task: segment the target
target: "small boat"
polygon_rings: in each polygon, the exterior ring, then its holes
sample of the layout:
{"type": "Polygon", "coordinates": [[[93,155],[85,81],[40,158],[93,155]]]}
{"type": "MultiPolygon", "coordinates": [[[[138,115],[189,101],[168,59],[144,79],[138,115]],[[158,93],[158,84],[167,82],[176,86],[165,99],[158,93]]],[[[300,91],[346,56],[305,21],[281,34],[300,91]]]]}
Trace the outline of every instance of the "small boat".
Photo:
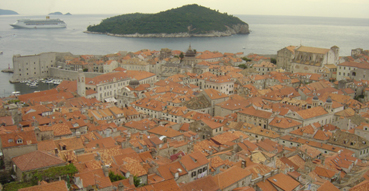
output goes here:
{"type": "Polygon", "coordinates": [[[20,91],[15,91],[11,93],[13,94],[11,95],[18,96],[20,95],[20,91]]]}
{"type": "Polygon", "coordinates": [[[61,80],[54,80],[54,85],[59,85],[61,82],[61,80]]]}
{"type": "Polygon", "coordinates": [[[37,88],[38,87],[37,84],[32,83],[32,84],[29,85],[31,89],[32,88],[37,88]]]}

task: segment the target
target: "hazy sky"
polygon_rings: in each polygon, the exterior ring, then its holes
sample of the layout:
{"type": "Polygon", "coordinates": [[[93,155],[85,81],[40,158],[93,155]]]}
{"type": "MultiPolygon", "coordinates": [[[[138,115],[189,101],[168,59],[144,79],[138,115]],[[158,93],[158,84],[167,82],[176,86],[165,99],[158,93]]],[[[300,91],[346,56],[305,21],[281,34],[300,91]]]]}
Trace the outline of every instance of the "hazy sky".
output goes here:
{"type": "Polygon", "coordinates": [[[221,12],[226,12],[234,15],[238,14],[261,15],[283,15],[306,16],[338,17],[359,18],[369,18],[369,0],[199,0],[195,1],[189,0],[0,0],[0,9],[8,9],[13,10],[23,15],[45,15],[51,12],[59,11],[63,13],[69,12],[73,14],[122,14],[135,12],[150,13],[155,13],[172,8],[179,7],[183,5],[195,3],[213,9],[217,9],[221,12]]]}

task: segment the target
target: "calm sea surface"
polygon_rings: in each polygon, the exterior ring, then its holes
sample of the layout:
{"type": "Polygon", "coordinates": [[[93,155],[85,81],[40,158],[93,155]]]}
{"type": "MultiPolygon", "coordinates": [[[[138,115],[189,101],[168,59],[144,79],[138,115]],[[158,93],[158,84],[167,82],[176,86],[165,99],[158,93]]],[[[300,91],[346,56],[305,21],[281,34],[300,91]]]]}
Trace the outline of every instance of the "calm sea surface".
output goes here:
{"type": "MultiPolygon", "coordinates": [[[[162,48],[167,48],[185,51],[190,43],[194,49],[200,51],[207,50],[233,53],[238,52],[266,54],[275,54],[280,49],[289,45],[302,45],[328,48],[334,45],[340,46],[340,55],[349,55],[352,48],[359,48],[369,49],[369,19],[333,18],[308,17],[276,16],[235,15],[249,24],[251,32],[249,35],[235,35],[230,37],[214,38],[124,38],[112,37],[104,35],[95,35],[82,33],[86,30],[88,25],[97,24],[103,19],[114,15],[90,15],[52,16],[52,18],[59,18],[63,20],[67,23],[67,29],[13,29],[9,24],[16,22],[16,20],[25,18],[36,19],[44,18],[44,16],[26,16],[18,15],[16,16],[0,16],[0,49],[3,53],[0,57],[0,69],[8,68],[9,63],[12,68],[12,55],[17,54],[26,55],[35,54],[52,51],[59,52],[70,52],[74,54],[100,54],[114,53],[122,50],[129,51],[137,51],[142,49],[159,50],[162,48]]],[[[6,96],[15,90],[25,93],[32,92],[38,89],[31,89],[23,84],[11,84],[8,82],[12,74],[0,73],[0,97],[6,96]]],[[[47,89],[52,87],[39,85],[39,89],[47,89]]]]}

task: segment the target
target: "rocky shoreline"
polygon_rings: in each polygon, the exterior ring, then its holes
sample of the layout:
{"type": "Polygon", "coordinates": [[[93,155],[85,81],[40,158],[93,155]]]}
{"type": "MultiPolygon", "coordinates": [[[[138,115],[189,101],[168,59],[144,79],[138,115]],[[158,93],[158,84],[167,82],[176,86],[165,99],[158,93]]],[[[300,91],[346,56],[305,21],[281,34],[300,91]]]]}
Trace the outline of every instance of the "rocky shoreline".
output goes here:
{"type": "Polygon", "coordinates": [[[135,38],[177,38],[198,37],[223,37],[230,36],[236,34],[249,34],[250,32],[248,26],[249,25],[243,25],[239,24],[231,27],[227,26],[227,30],[223,32],[217,31],[212,31],[205,34],[191,34],[187,32],[179,33],[169,33],[145,34],[141,34],[137,33],[133,34],[120,34],[104,33],[98,32],[84,31],[84,33],[93,34],[102,34],[110,36],[120,37],[135,38]]]}

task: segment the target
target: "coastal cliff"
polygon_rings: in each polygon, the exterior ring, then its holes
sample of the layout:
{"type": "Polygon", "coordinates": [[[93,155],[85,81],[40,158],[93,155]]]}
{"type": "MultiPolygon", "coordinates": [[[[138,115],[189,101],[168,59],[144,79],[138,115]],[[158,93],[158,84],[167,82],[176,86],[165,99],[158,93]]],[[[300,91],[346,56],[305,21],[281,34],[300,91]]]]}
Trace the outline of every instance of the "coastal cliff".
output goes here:
{"type": "Polygon", "coordinates": [[[91,26],[88,27],[86,33],[97,34],[105,34],[111,36],[137,38],[171,38],[194,37],[215,37],[230,36],[236,34],[248,34],[250,33],[248,24],[236,17],[225,13],[221,13],[217,10],[214,10],[194,4],[195,5],[188,5],[178,8],[169,10],[155,14],[144,14],[138,13],[121,15],[105,19],[100,24],[91,26]]]}

